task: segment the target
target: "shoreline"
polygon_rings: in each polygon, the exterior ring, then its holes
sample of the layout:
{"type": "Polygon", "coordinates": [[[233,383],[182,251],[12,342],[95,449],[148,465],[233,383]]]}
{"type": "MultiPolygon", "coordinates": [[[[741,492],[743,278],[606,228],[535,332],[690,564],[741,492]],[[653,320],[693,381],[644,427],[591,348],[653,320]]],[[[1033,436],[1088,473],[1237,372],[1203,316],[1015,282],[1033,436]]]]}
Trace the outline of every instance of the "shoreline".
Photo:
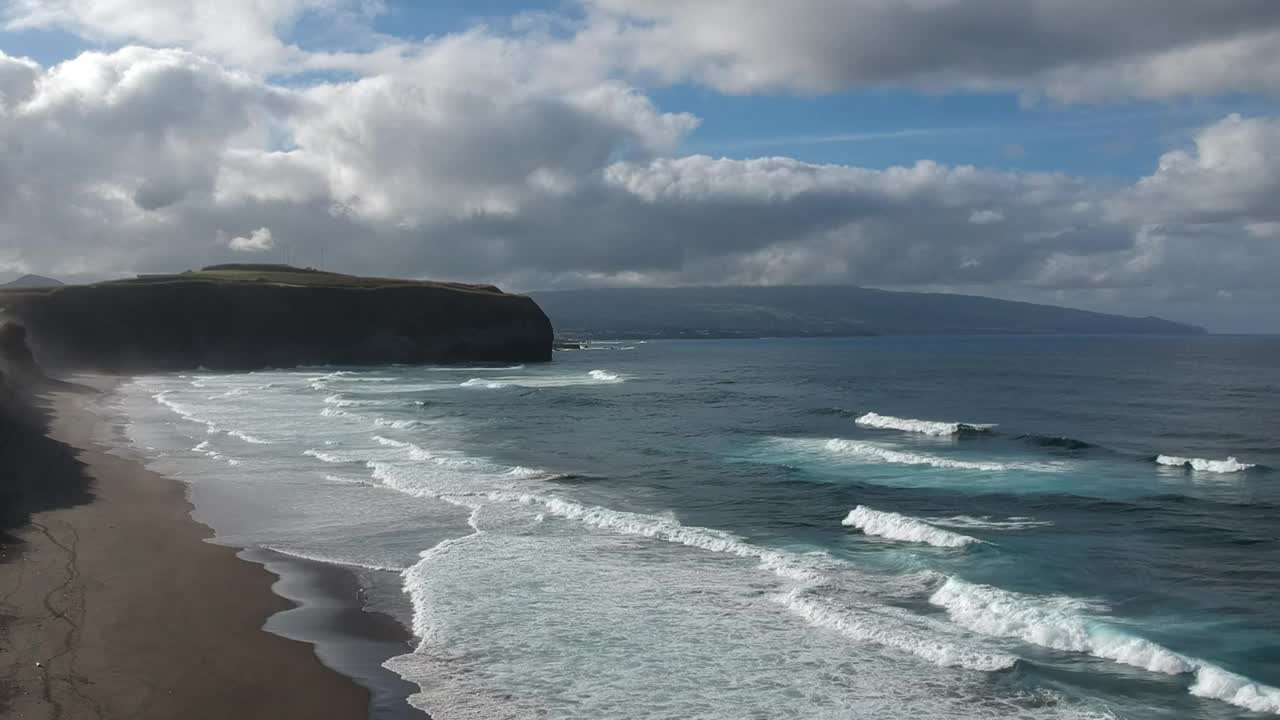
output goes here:
{"type": "Polygon", "coordinates": [[[93,407],[119,380],[107,377],[76,377],[87,386],[46,388],[36,399],[38,416],[0,451],[0,462],[18,488],[2,499],[20,505],[0,542],[0,713],[23,718],[389,718],[426,718],[405,701],[417,688],[381,666],[388,657],[410,651],[410,633],[390,617],[362,610],[357,576],[342,568],[215,542],[210,528],[193,519],[185,483],[148,471],[127,448],[100,443],[103,418],[93,407]]]}

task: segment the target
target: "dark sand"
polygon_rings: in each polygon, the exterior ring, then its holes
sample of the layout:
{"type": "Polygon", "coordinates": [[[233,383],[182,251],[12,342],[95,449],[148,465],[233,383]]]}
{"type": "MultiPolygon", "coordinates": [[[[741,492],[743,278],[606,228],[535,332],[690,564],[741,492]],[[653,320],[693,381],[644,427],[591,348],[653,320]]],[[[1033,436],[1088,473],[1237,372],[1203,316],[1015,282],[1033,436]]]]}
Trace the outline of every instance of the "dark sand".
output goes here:
{"type": "Polygon", "coordinates": [[[109,453],[91,442],[98,418],[88,408],[99,393],[63,390],[47,394],[48,412],[17,432],[9,422],[0,448],[0,588],[0,716],[7,718],[206,718],[215,719],[368,718],[373,687],[379,716],[406,715],[404,683],[376,665],[406,647],[404,633],[359,609],[353,580],[332,568],[311,568],[310,574],[284,573],[283,594],[300,601],[297,605],[270,591],[277,576],[265,568],[282,559],[248,553],[244,562],[235,549],[208,543],[209,529],[193,521],[182,484],[147,471],[138,463],[109,453]],[[321,622],[346,621],[349,630],[330,629],[331,637],[302,642],[285,637],[305,637],[321,622]],[[361,684],[325,666],[317,656],[317,648],[352,676],[361,684]],[[280,636],[261,629],[272,615],[273,619],[280,636]],[[340,651],[344,642],[360,651],[353,657],[340,651]]]}

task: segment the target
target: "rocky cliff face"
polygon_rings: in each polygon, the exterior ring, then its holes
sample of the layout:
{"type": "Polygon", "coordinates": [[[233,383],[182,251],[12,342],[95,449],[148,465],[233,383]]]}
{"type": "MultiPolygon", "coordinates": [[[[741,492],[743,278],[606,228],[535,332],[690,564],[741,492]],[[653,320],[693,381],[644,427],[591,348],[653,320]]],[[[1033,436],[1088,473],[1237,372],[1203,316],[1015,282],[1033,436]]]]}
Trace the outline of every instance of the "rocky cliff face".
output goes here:
{"type": "Polygon", "coordinates": [[[321,273],[235,271],[192,273],[38,291],[0,293],[0,309],[28,326],[30,344],[45,367],[82,368],[118,372],[198,368],[243,369],[320,364],[352,364],[546,361],[551,358],[552,328],[543,311],[529,297],[507,294],[490,287],[368,279],[321,273]]]}
{"type": "Polygon", "coordinates": [[[10,378],[15,382],[30,381],[40,378],[43,374],[36,362],[27,342],[27,329],[16,322],[0,322],[0,380],[10,378]]]}

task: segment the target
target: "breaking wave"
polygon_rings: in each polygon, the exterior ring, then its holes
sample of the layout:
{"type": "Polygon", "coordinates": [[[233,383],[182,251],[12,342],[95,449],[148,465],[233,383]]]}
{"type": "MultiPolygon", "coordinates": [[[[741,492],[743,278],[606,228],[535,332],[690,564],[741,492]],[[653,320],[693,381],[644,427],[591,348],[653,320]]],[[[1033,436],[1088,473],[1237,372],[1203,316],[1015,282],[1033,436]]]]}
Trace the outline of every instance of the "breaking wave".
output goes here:
{"type": "Polygon", "coordinates": [[[460,384],[460,387],[469,388],[501,389],[511,387],[510,383],[488,380],[481,378],[472,378],[460,384]]]}
{"type": "Polygon", "coordinates": [[[883,415],[873,412],[868,412],[855,419],[855,423],[861,426],[879,429],[891,429],[906,432],[920,433],[932,436],[944,436],[970,432],[988,432],[996,425],[953,422],[943,422],[904,418],[883,415]]]}
{"type": "MultiPolygon", "coordinates": [[[[656,540],[754,561],[760,570],[769,572],[791,585],[770,599],[812,624],[831,628],[857,641],[874,643],[906,652],[937,665],[987,671],[1006,669],[1016,663],[1016,657],[983,646],[948,624],[875,601],[871,595],[860,595],[849,603],[837,601],[818,591],[832,586],[833,576],[855,571],[824,553],[802,553],[759,546],[733,533],[706,527],[684,525],[673,517],[615,510],[581,503],[561,497],[503,487],[482,481],[488,465],[471,468],[481,472],[460,484],[441,477],[415,478],[411,469],[372,461],[373,477],[390,488],[417,496],[431,496],[473,510],[469,522],[479,535],[485,533],[476,518],[481,509],[490,503],[528,508],[537,518],[554,517],[577,522],[598,530],[656,540]]],[[[375,436],[377,443],[404,451],[415,461],[439,461],[441,457],[411,443],[375,436]]],[[[491,478],[498,481],[548,479],[544,471],[515,466],[491,478]]],[[[424,564],[450,547],[467,542],[467,537],[448,540],[422,553],[422,561],[407,573],[426,572],[424,564]]],[[[913,595],[922,589],[917,577],[867,577],[857,584],[863,589],[870,583],[911,584],[913,595]]]]}
{"type": "Polygon", "coordinates": [[[938,468],[968,470],[988,472],[1000,472],[1012,470],[1055,471],[1059,469],[1049,465],[1033,463],[1004,463],[980,461],[966,461],[931,455],[908,452],[871,443],[835,438],[822,443],[824,450],[833,454],[867,462],[913,465],[926,465],[938,468]]]}
{"type": "Polygon", "coordinates": [[[239,430],[231,430],[226,433],[229,437],[234,437],[250,444],[266,445],[272,443],[239,430]]]}
{"type": "Polygon", "coordinates": [[[939,526],[970,529],[1006,530],[1012,531],[1051,526],[1054,524],[1050,521],[1039,521],[1029,517],[1021,516],[1012,517],[1002,520],[994,519],[989,516],[978,517],[966,515],[959,515],[950,517],[928,518],[924,519],[930,524],[939,526]]]}
{"type": "Polygon", "coordinates": [[[191,448],[192,451],[200,453],[212,459],[222,461],[232,466],[237,466],[241,463],[234,458],[229,457],[213,449],[208,441],[204,441],[191,448]]]}
{"type": "Polygon", "coordinates": [[[951,577],[930,596],[931,603],[944,609],[955,623],[987,636],[1014,638],[1050,649],[1082,653],[1155,672],[1172,675],[1193,674],[1194,681],[1189,690],[1193,695],[1221,700],[1253,711],[1280,713],[1280,689],[1263,685],[1197,658],[1186,656],[1113,626],[1093,613],[1104,613],[1109,609],[1099,603],[1061,596],[1033,596],[972,583],[951,577]]]}
{"type": "Polygon", "coordinates": [[[900,541],[922,543],[937,547],[954,548],[982,542],[976,538],[940,529],[923,521],[896,513],[879,511],[859,504],[842,522],[843,525],[857,528],[867,535],[872,535],[900,541]]]}
{"type": "Polygon", "coordinates": [[[757,546],[729,532],[702,527],[681,525],[676,519],[584,505],[557,497],[497,493],[489,495],[493,499],[504,499],[538,507],[549,514],[578,521],[594,527],[624,534],[640,536],[758,561],[760,568],[799,584],[772,599],[812,624],[832,628],[858,641],[875,643],[906,652],[943,667],[962,667],[975,670],[993,671],[1011,668],[1016,661],[1014,656],[975,645],[941,624],[901,609],[873,602],[843,605],[814,591],[830,582],[825,565],[832,561],[824,554],[800,554],[757,546]]]}
{"type": "Polygon", "coordinates": [[[1219,473],[1229,473],[1242,472],[1257,467],[1253,464],[1242,463],[1234,457],[1229,457],[1224,460],[1215,460],[1164,455],[1163,454],[1156,457],[1155,463],[1166,466],[1188,468],[1195,471],[1219,473]]]}

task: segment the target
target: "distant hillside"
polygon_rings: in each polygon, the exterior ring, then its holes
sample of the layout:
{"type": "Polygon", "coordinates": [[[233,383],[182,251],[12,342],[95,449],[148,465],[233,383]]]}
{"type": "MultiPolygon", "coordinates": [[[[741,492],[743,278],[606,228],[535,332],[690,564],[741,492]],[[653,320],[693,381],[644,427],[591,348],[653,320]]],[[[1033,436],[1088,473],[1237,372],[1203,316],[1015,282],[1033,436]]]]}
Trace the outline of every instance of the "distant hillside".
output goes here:
{"type": "Polygon", "coordinates": [[[234,369],[329,364],[546,361],[551,358],[552,330],[546,316],[528,296],[508,294],[492,286],[361,277],[283,266],[239,265],[78,286],[0,291],[0,312],[28,327],[31,348],[40,362],[50,367],[99,369],[119,372],[197,368],[234,369]]]}
{"type": "Polygon", "coordinates": [[[59,287],[65,284],[55,279],[37,275],[28,274],[22,276],[15,280],[8,283],[0,284],[0,290],[13,289],[33,289],[59,287]]]}
{"type": "Polygon", "coordinates": [[[887,291],[845,286],[786,286],[778,287],[622,288],[530,292],[551,319],[559,337],[720,337],[975,334],[1203,334],[1205,329],[1153,317],[1137,318],[975,296],[887,291]]]}

